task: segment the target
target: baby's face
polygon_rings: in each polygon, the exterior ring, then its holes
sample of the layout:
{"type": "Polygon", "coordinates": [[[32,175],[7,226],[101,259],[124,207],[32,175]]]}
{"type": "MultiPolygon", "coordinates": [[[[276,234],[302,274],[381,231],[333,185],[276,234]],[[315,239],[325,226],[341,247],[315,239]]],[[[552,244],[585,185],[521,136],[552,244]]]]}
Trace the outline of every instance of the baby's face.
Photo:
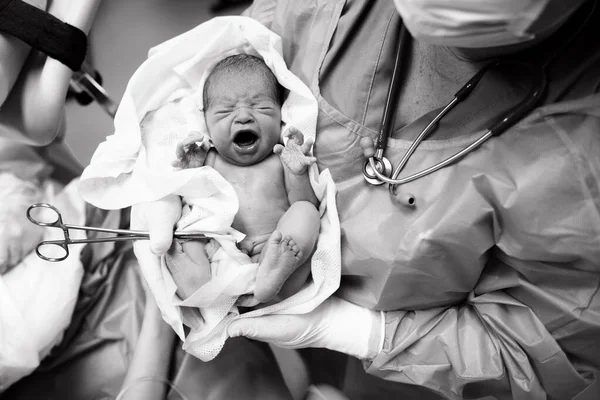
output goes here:
{"type": "Polygon", "coordinates": [[[280,141],[281,119],[281,108],[262,78],[258,75],[251,74],[243,76],[227,76],[226,80],[221,77],[212,82],[209,90],[210,102],[205,112],[207,127],[214,145],[219,154],[231,163],[237,165],[253,165],[263,160],[272,153],[274,145],[280,141]]]}

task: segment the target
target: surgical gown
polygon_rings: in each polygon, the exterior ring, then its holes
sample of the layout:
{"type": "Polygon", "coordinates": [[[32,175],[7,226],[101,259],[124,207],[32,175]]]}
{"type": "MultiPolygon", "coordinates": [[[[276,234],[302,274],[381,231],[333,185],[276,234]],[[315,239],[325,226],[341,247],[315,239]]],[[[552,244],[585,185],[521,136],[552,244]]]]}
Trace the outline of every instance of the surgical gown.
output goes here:
{"type": "MultiPolygon", "coordinates": [[[[549,68],[550,85],[542,105],[501,136],[493,138],[457,163],[399,188],[400,193],[412,193],[418,201],[413,209],[398,204],[389,194],[386,186],[369,186],[362,177],[361,137],[376,137],[394,60],[399,23],[392,1],[331,1],[257,0],[246,13],[281,35],[287,66],[312,89],[320,104],[315,153],[320,169],[329,168],[336,182],[342,233],[343,278],[337,296],[366,307],[385,312],[385,339],[381,353],[358,369],[356,360],[318,350],[306,350],[313,378],[340,386],[351,399],[426,398],[569,399],[573,397],[595,399],[600,395],[592,385],[600,369],[600,98],[600,52],[597,45],[600,15],[597,11],[583,31],[549,68]]],[[[498,113],[517,103],[526,93],[532,80],[527,68],[489,73],[469,99],[457,106],[417,150],[402,173],[407,175],[436,164],[472,142],[498,113]]],[[[407,125],[397,123],[386,154],[396,165],[416,135],[434,117],[436,110],[407,125]]]]}

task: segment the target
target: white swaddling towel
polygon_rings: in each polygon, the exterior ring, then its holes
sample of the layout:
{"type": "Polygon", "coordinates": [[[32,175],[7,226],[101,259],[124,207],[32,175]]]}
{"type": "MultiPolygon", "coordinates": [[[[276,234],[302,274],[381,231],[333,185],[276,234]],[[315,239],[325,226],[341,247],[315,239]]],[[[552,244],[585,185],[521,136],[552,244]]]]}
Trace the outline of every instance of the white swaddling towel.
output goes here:
{"type": "Polygon", "coordinates": [[[233,319],[269,314],[297,314],[310,312],[332,294],[339,286],[341,269],[340,230],[335,200],[335,187],[328,169],[319,173],[315,164],[309,170],[311,184],[320,202],[321,225],[317,246],[311,261],[312,281],[296,294],[279,303],[239,316],[233,304],[239,295],[253,291],[257,266],[234,246],[244,236],[230,227],[238,208],[237,196],[231,185],[210,166],[181,170],[171,167],[177,144],[191,132],[206,133],[202,104],[202,89],[207,75],[216,63],[231,54],[248,53],[262,58],[289,93],[282,107],[281,114],[286,127],[296,127],[308,138],[315,138],[316,122],[318,109],[316,100],[307,86],[288,70],[282,57],[281,38],[257,22],[247,17],[230,16],[215,18],[150,50],[148,59],[136,71],[129,82],[115,118],[115,133],[100,144],[80,180],[80,192],[86,201],[105,209],[123,208],[139,202],[157,200],[173,192],[194,201],[192,215],[183,215],[177,229],[201,231],[214,238],[222,247],[212,259],[228,266],[212,272],[212,279],[184,302],[177,297],[175,284],[163,260],[150,252],[148,241],[135,241],[134,248],[143,274],[165,319],[184,342],[184,349],[202,360],[210,360],[218,354],[227,338],[226,326],[233,319]],[[186,338],[182,325],[184,321],[192,328],[186,338]],[[197,307],[202,314],[202,318],[188,308],[181,305],[197,307]],[[164,124],[161,114],[168,116],[168,124],[164,124]]]}

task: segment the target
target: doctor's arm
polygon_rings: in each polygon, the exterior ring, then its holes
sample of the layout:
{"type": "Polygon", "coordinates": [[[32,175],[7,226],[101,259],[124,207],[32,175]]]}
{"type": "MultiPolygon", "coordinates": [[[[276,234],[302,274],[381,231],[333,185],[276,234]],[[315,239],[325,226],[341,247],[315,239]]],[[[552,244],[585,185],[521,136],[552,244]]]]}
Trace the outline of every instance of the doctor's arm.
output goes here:
{"type": "Polygon", "coordinates": [[[449,399],[475,398],[492,394],[503,394],[508,398],[545,399],[547,394],[552,398],[563,399],[572,398],[587,385],[571,365],[566,355],[532,310],[501,291],[477,296],[472,294],[467,303],[460,306],[434,310],[386,312],[385,320],[384,344],[381,353],[364,364],[367,372],[384,379],[427,387],[449,399]]]}
{"type": "Polygon", "coordinates": [[[597,316],[600,309],[600,247],[600,198],[596,196],[600,163],[595,155],[600,143],[595,133],[600,122],[597,118],[580,116],[554,119],[542,115],[539,125],[529,125],[526,138],[515,152],[514,163],[528,163],[528,167],[515,165],[510,177],[514,186],[511,190],[500,190],[492,185],[495,177],[480,178],[478,191],[490,198],[496,211],[498,226],[494,229],[496,246],[477,283],[465,301],[453,307],[416,311],[394,311],[385,313],[384,346],[378,355],[364,364],[367,372],[388,380],[423,385],[452,399],[494,395],[498,398],[529,399],[571,399],[592,384],[598,365],[600,323],[597,316]],[[564,151],[566,143],[570,148],[563,160],[544,156],[564,151]],[[540,142],[535,136],[544,138],[545,149],[534,149],[540,142]],[[542,181],[536,171],[544,171],[542,181]]]}
{"type": "Polygon", "coordinates": [[[418,311],[399,311],[383,313],[384,318],[378,313],[337,298],[331,298],[311,313],[302,315],[274,315],[237,320],[231,323],[227,331],[231,337],[242,336],[271,343],[284,348],[320,347],[348,354],[364,360],[366,372],[387,380],[426,387],[449,399],[469,398],[474,395],[484,395],[503,393],[509,398],[544,399],[547,393],[554,398],[570,398],[584,388],[585,384],[571,365],[565,354],[530,309],[500,292],[470,298],[469,302],[461,306],[418,311]],[[557,379],[540,381],[538,375],[557,379]],[[581,385],[563,385],[574,380],[581,385]]]}
{"type": "MultiPolygon", "coordinates": [[[[589,386],[598,352],[598,334],[600,327],[597,316],[600,309],[599,280],[597,268],[599,258],[596,238],[600,237],[597,226],[592,236],[589,229],[595,224],[594,207],[589,205],[576,208],[577,216],[571,207],[557,207],[564,202],[582,205],[583,193],[566,190],[569,199],[557,195],[556,203],[549,201],[543,204],[530,201],[532,194],[526,187],[521,187],[524,203],[512,192],[512,198],[530,218],[524,218],[513,203],[513,216],[503,215],[503,230],[497,241],[507,253],[485,266],[473,264],[474,273],[482,276],[465,300],[455,306],[421,310],[401,310],[378,313],[338,298],[331,298],[309,314],[299,315],[274,315],[233,321],[227,331],[232,336],[244,336],[288,348],[323,347],[362,359],[367,372],[382,379],[426,387],[449,399],[475,398],[494,395],[498,398],[525,399],[570,399],[589,386]],[[539,208],[539,219],[529,207],[539,208]],[[588,219],[589,228],[581,224],[588,219]]],[[[541,187],[540,179],[533,179],[532,186],[541,187]]],[[[547,184],[551,186],[555,181],[551,175],[547,184]]],[[[549,193],[544,188],[537,193],[549,193]]]]}
{"type": "Polygon", "coordinates": [[[422,310],[401,310],[378,313],[337,298],[331,298],[307,315],[274,315],[236,320],[227,329],[231,336],[245,336],[289,348],[322,347],[341,352],[363,359],[366,371],[383,379],[426,387],[449,399],[475,398],[494,395],[498,398],[527,399],[570,399],[590,385],[598,365],[600,324],[597,317],[600,312],[600,247],[600,199],[597,195],[600,163],[594,155],[600,147],[596,133],[600,119],[577,116],[560,122],[543,117],[537,137],[544,137],[545,150],[539,150],[533,159],[530,144],[539,144],[530,125],[528,133],[531,142],[521,141],[512,162],[528,163],[527,170],[513,165],[510,180],[517,190],[501,190],[497,184],[506,180],[481,175],[478,191],[492,202],[500,225],[494,230],[495,252],[485,265],[472,264],[471,272],[481,277],[462,302],[453,306],[422,310]],[[568,158],[561,160],[541,155],[562,153],[568,158]],[[577,128],[568,125],[575,121],[582,122],[577,128]],[[539,178],[538,171],[544,171],[544,180],[539,178]],[[571,147],[566,154],[564,142],[571,147]],[[573,132],[567,139],[566,132],[573,132]]]}

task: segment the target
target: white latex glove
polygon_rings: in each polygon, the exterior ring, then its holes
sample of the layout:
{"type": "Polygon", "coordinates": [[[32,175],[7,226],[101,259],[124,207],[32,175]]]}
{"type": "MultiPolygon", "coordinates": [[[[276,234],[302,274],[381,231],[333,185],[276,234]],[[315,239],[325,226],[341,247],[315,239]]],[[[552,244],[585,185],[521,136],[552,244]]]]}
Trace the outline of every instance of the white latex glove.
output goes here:
{"type": "Polygon", "coordinates": [[[347,354],[362,359],[372,359],[380,352],[383,345],[383,329],[384,319],[380,312],[376,312],[335,297],[331,297],[310,313],[297,315],[270,315],[247,318],[242,318],[232,321],[228,327],[227,332],[230,337],[244,336],[248,338],[270,343],[282,348],[294,349],[312,347],[325,348],[347,354]]]}
{"type": "Polygon", "coordinates": [[[15,266],[42,240],[43,228],[31,223],[26,216],[27,208],[34,203],[40,202],[43,196],[43,192],[39,185],[19,179],[8,173],[0,173],[0,274],[4,274],[15,266]]]}
{"type": "Polygon", "coordinates": [[[153,202],[138,203],[132,206],[131,211],[131,220],[130,225],[132,230],[140,230],[149,231],[150,237],[150,247],[152,252],[158,256],[162,255],[170,248],[173,238],[174,226],[181,216],[182,205],[181,198],[177,195],[169,195],[161,199],[153,202]]]}

